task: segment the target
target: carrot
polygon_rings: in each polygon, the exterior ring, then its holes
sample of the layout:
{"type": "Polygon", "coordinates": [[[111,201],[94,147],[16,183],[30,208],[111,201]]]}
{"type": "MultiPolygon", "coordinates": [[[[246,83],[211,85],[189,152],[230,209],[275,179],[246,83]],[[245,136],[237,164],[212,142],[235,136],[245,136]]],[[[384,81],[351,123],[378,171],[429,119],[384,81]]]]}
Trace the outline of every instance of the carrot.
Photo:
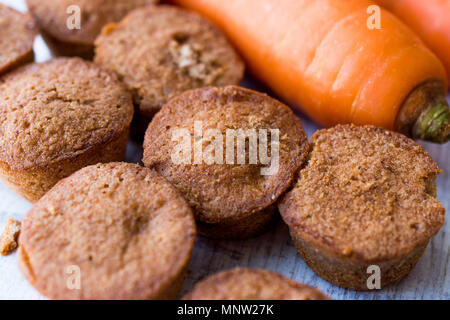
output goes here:
{"type": "Polygon", "coordinates": [[[423,40],[428,46],[441,60],[446,68],[448,77],[450,74],[450,19],[448,15],[450,14],[450,0],[377,0],[378,3],[393,13],[413,29],[423,40]]]}
{"type": "Polygon", "coordinates": [[[303,111],[322,126],[331,126],[340,123],[370,124],[396,130],[403,128],[418,138],[439,142],[450,140],[450,112],[444,98],[447,85],[446,73],[442,64],[412,31],[392,14],[382,9],[381,14],[381,29],[368,29],[367,24],[368,17],[367,8],[375,3],[368,0],[173,0],[173,2],[199,12],[221,28],[244,57],[250,70],[289,103],[303,111]],[[405,100],[410,102],[403,108],[405,100]],[[416,97],[429,97],[422,100],[416,97]],[[408,99],[412,94],[415,99],[408,99]],[[414,106],[419,101],[423,104],[414,106]]]}

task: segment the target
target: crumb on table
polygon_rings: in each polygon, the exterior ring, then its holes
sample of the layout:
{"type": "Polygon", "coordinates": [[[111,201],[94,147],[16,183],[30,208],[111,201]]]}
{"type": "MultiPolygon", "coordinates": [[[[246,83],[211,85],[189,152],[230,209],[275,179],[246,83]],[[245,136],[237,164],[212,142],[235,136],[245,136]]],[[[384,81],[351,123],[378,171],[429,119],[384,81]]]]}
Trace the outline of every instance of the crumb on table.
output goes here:
{"type": "Polygon", "coordinates": [[[0,253],[5,256],[10,254],[17,248],[18,244],[18,238],[20,231],[21,227],[21,223],[11,218],[9,218],[4,230],[4,232],[2,236],[0,248],[0,253]]]}

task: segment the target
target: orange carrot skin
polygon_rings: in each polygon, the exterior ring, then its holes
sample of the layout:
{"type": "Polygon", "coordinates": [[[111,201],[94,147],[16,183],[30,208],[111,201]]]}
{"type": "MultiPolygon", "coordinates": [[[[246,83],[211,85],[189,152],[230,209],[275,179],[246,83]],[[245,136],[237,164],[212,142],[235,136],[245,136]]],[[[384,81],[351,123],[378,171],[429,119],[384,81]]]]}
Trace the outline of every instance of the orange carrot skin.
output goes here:
{"type": "Polygon", "coordinates": [[[396,15],[415,31],[427,45],[440,59],[446,68],[448,77],[450,74],[450,0],[377,0],[378,3],[396,15]]]}
{"type": "Polygon", "coordinates": [[[330,126],[340,123],[371,124],[394,130],[395,119],[403,101],[416,86],[431,79],[437,79],[448,85],[444,67],[436,57],[408,27],[392,14],[383,9],[381,13],[381,30],[367,28],[367,8],[375,2],[366,0],[174,0],[173,2],[198,12],[212,21],[226,34],[245,59],[250,70],[290,104],[304,112],[321,125],[330,126]]]}

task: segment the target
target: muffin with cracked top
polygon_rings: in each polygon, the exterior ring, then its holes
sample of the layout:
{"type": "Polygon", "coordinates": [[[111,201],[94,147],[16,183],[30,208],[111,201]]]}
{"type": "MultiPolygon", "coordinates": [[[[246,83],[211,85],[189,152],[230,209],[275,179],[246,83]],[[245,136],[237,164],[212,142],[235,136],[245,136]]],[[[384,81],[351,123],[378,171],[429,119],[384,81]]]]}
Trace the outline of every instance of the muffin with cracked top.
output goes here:
{"type": "Polygon", "coordinates": [[[96,49],[95,62],[110,70],[116,72],[133,94],[133,99],[136,106],[136,131],[136,137],[143,136],[149,121],[158,110],[170,99],[187,90],[207,86],[221,86],[238,84],[243,76],[244,64],[236,53],[223,34],[202,17],[197,14],[177,7],[164,5],[165,6],[151,6],[137,9],[127,15],[122,21],[105,26],[101,34],[96,41],[96,49]]]}

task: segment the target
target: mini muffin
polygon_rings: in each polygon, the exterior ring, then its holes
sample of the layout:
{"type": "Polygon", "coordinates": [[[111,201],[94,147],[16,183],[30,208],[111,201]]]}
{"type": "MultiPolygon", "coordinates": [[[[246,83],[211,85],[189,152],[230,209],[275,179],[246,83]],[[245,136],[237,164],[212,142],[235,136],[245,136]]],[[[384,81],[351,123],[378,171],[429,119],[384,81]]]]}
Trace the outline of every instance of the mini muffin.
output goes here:
{"type": "Polygon", "coordinates": [[[221,33],[206,20],[196,14],[177,7],[167,6],[150,6],[135,10],[129,14],[118,24],[110,24],[105,27],[96,42],[96,51],[95,62],[105,67],[116,72],[133,93],[133,97],[140,119],[135,119],[143,135],[150,119],[169,99],[189,89],[207,86],[220,86],[238,84],[243,76],[244,66],[242,61],[221,33]]]}
{"type": "Polygon", "coordinates": [[[163,178],[153,171],[135,164],[123,163],[108,163],[86,167],[60,182],[53,188],[28,212],[23,221],[19,249],[19,266],[28,281],[42,294],[53,299],[175,299],[181,289],[195,239],[195,222],[191,210],[178,191],[163,178]]]}
{"type": "Polygon", "coordinates": [[[33,48],[34,39],[37,33],[33,19],[28,14],[24,14],[0,3],[0,74],[4,73],[14,68],[31,61],[34,59],[33,48]]]}
{"type": "Polygon", "coordinates": [[[172,99],[156,115],[150,124],[145,136],[143,162],[148,168],[153,168],[178,188],[194,209],[200,234],[213,238],[225,238],[234,239],[251,237],[263,231],[274,216],[275,203],[280,196],[290,185],[307,155],[308,143],[300,121],[287,106],[263,94],[250,90],[234,86],[227,86],[219,88],[209,87],[188,91],[172,99]],[[240,129],[242,133],[254,132],[246,137],[238,134],[240,129]],[[207,132],[216,132],[214,137],[207,132]],[[254,146],[250,153],[250,145],[254,146]]]}
{"type": "Polygon", "coordinates": [[[22,67],[0,78],[0,175],[10,187],[30,201],[36,201],[59,180],[88,165],[103,162],[119,161],[123,159],[128,139],[129,129],[133,114],[133,108],[131,96],[115,75],[79,58],[59,58],[40,64],[33,64],[22,67]]]}
{"type": "Polygon", "coordinates": [[[158,0],[27,0],[29,10],[35,19],[52,51],[57,55],[71,56],[77,55],[88,58],[93,56],[94,42],[95,38],[100,34],[102,27],[108,23],[121,20],[127,13],[136,8],[147,5],[156,3],[158,0]],[[77,5],[80,9],[80,29],[69,29],[68,24],[72,22],[75,12],[72,7],[77,5]]]}
{"type": "Polygon", "coordinates": [[[291,235],[301,257],[319,276],[336,285],[356,290],[367,290],[369,277],[375,273],[367,270],[370,265],[379,266],[382,287],[399,280],[409,273],[421,256],[430,240],[443,225],[445,210],[436,197],[436,188],[434,180],[441,170],[425,151],[412,140],[401,134],[370,126],[339,125],[333,128],[316,132],[311,139],[311,150],[307,164],[300,172],[293,188],[280,202],[279,209],[283,219],[289,227],[291,235]]]}
{"type": "Polygon", "coordinates": [[[329,298],[317,289],[311,287],[294,281],[279,274],[267,270],[257,269],[236,268],[236,269],[221,272],[207,278],[197,283],[193,290],[182,299],[187,300],[328,300],[329,298]]]}

